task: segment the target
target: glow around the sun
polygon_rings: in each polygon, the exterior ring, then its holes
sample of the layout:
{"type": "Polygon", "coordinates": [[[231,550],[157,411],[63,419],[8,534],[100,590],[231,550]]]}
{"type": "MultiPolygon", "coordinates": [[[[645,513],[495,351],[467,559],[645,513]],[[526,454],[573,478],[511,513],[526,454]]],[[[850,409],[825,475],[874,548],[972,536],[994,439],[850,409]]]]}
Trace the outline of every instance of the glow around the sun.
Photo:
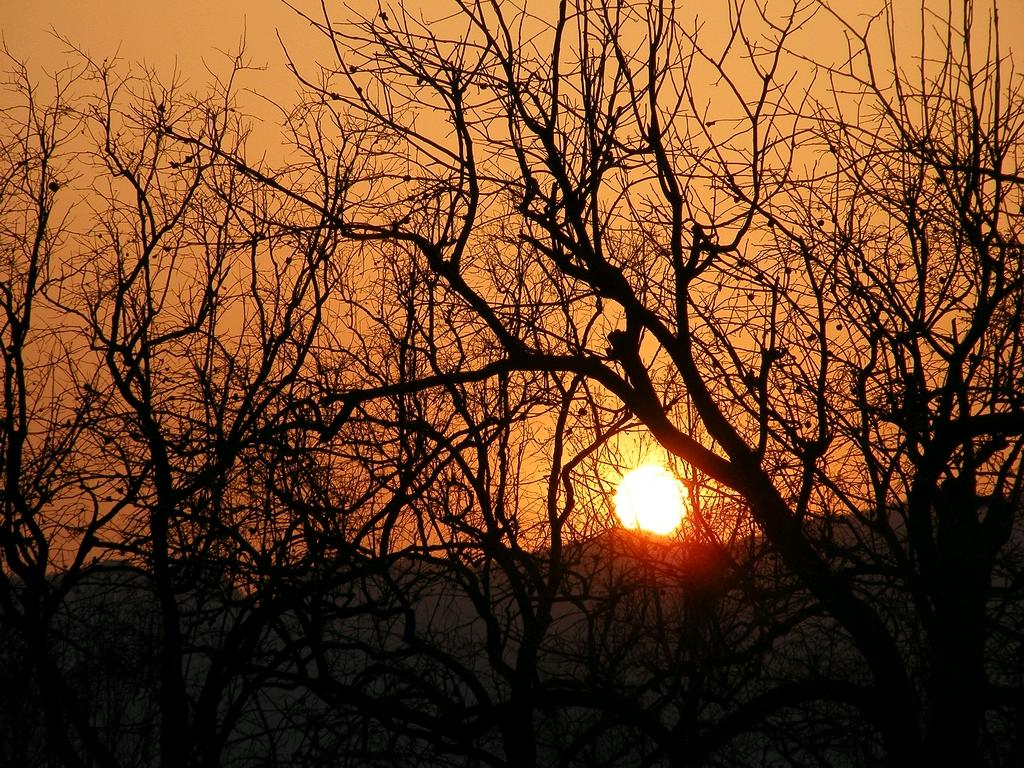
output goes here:
{"type": "Polygon", "coordinates": [[[623,527],[642,530],[659,535],[669,534],[678,528],[686,514],[683,486],[675,476],[664,467],[656,465],[644,465],[630,472],[621,479],[615,497],[615,511],[623,527]]]}

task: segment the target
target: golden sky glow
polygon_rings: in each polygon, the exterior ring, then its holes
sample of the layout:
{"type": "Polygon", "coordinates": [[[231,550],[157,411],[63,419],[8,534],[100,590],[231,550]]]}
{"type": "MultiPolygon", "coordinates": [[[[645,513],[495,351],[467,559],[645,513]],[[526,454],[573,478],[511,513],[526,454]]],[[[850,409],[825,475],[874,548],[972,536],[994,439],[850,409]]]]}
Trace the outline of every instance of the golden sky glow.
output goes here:
{"type": "MultiPolygon", "coordinates": [[[[321,45],[320,37],[280,0],[180,0],[174,3],[141,3],[136,0],[94,0],[90,2],[70,2],[66,0],[37,0],[33,2],[8,2],[0,15],[0,36],[16,58],[29,58],[32,65],[51,69],[67,60],[66,45],[52,35],[52,30],[83,48],[89,53],[100,58],[118,55],[127,61],[143,61],[162,70],[175,66],[187,76],[203,74],[205,65],[221,51],[234,49],[244,33],[255,62],[278,70],[283,61],[277,32],[290,48],[321,45]]],[[[1024,2],[1002,2],[1000,22],[1003,47],[1020,48],[1024,26],[1024,2]]],[[[336,18],[347,17],[347,8],[371,13],[377,8],[376,0],[354,0],[329,6],[336,18]]],[[[433,8],[440,16],[451,6],[431,0],[409,0],[402,4],[411,9],[422,8],[428,18],[433,8]]],[[[724,6],[693,4],[691,14],[708,19],[726,14],[724,6]]],[[[896,7],[914,15],[920,11],[917,0],[897,0],[896,7]]],[[[295,6],[318,15],[320,4],[299,1],[295,6]]],[[[777,3],[781,7],[789,7],[790,3],[777,3]]]]}

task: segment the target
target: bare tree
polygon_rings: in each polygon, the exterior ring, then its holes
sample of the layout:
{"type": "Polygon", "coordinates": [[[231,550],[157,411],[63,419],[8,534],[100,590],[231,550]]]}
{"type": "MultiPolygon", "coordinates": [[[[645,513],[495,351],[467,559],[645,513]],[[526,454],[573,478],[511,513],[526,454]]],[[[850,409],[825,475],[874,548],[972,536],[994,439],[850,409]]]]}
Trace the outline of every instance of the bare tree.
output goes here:
{"type": "Polygon", "coordinates": [[[286,729],[266,714],[281,697],[261,684],[275,664],[288,662],[277,636],[283,616],[302,604],[310,588],[299,583],[317,562],[315,519],[297,517],[275,492],[304,440],[310,374],[317,365],[324,309],[344,274],[330,258],[339,241],[326,216],[313,219],[240,172],[224,155],[241,153],[247,130],[233,104],[234,81],[245,73],[241,55],[211,93],[198,97],[148,71],[134,72],[115,61],[96,62],[83,55],[75,69],[58,74],[56,100],[40,98],[26,71],[14,64],[13,87],[23,103],[4,116],[4,506],[0,595],[5,636],[29,658],[14,681],[37,693],[50,748],[41,751],[68,765],[218,764],[287,739],[286,729]],[[94,694],[126,676],[130,695],[100,707],[94,694]],[[210,147],[203,153],[173,137],[177,129],[210,147]],[[237,733],[244,729],[254,738],[239,745],[237,733]]]}
{"type": "Polygon", "coordinates": [[[148,71],[82,57],[45,100],[13,61],[11,87],[21,101],[0,118],[4,504],[0,526],[0,675],[32,693],[2,707],[27,738],[0,740],[13,759],[80,765],[215,765],[259,759],[273,765],[647,765],[1020,763],[1022,706],[1021,473],[1022,425],[1021,88],[992,11],[925,8],[912,52],[893,3],[852,20],[817,0],[779,9],[737,2],[701,23],[668,3],[561,2],[542,12],[525,4],[454,0],[432,19],[399,2],[362,19],[309,16],[337,55],[314,75],[289,62],[307,97],[280,112],[288,145],[280,162],[256,159],[236,97],[244,56],[202,96],[148,71]],[[691,515],[675,541],[614,530],[608,496],[636,441],[658,446],[688,485],[691,515]],[[835,41],[835,59],[805,50],[808,36],[835,41]]]}
{"type": "MultiPolygon", "coordinates": [[[[907,69],[896,10],[891,4],[855,22],[816,2],[785,10],[735,3],[721,28],[703,28],[667,4],[560,3],[545,16],[517,4],[457,1],[434,21],[400,4],[352,21],[310,17],[331,41],[338,58],[316,78],[294,70],[366,162],[334,220],[346,237],[414,252],[432,274],[436,304],[458,319],[457,336],[480,352],[418,379],[424,389],[531,371],[587,381],[582,410],[560,425],[577,429],[582,450],[622,407],[668,451],[706,476],[706,493],[733,494],[816,608],[807,614],[843,660],[814,665],[809,679],[771,680],[755,700],[735,702],[721,723],[768,722],[809,705],[845,707],[873,729],[892,765],[924,761],[1011,762],[1019,669],[996,648],[1019,633],[1016,577],[1021,491],[1020,315],[1020,85],[1000,40],[996,15],[979,24],[974,3],[944,14],[925,8],[920,46],[907,69]],[[845,48],[836,60],[813,59],[800,49],[800,37],[832,34],[845,48]],[[585,406],[610,399],[619,405],[603,411],[585,406]]],[[[352,401],[345,391],[324,402],[352,401]]]]}

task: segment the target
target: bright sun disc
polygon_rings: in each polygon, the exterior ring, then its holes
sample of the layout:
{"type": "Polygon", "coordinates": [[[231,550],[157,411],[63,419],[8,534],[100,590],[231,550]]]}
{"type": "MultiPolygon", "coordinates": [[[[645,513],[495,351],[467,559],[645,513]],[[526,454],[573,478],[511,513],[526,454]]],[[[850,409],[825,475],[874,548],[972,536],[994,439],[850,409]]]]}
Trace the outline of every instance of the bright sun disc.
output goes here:
{"type": "Polygon", "coordinates": [[[624,527],[634,529],[638,528],[655,534],[664,535],[677,529],[686,513],[682,485],[673,474],[661,466],[645,465],[630,472],[621,480],[615,496],[615,512],[624,527]]]}

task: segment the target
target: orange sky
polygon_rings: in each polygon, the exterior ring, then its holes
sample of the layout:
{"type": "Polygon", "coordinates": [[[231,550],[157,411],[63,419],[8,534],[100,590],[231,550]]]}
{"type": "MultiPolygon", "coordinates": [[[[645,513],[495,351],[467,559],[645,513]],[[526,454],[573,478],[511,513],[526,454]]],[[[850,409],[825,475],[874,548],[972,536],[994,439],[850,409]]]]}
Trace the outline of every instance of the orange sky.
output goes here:
{"type": "MultiPolygon", "coordinates": [[[[185,76],[190,84],[198,89],[211,79],[207,68],[221,74],[228,70],[227,58],[220,51],[236,51],[244,34],[252,64],[269,67],[268,73],[259,76],[258,89],[272,96],[287,98],[294,90],[293,82],[282,73],[283,55],[275,34],[278,30],[288,42],[311,44],[317,39],[280,0],[178,0],[174,2],[142,2],[135,0],[0,0],[0,24],[0,35],[13,56],[27,63],[35,78],[60,67],[68,59],[67,46],[53,35],[53,31],[77,44],[98,61],[116,54],[126,62],[145,62],[166,77],[175,70],[185,76]]],[[[256,88],[256,79],[245,84],[256,88]]]]}
{"type": "MultiPolygon", "coordinates": [[[[118,52],[121,58],[131,62],[145,61],[166,78],[175,68],[198,90],[211,78],[206,69],[225,74],[228,60],[218,50],[235,50],[244,33],[252,64],[268,66],[268,72],[251,76],[242,84],[281,103],[290,103],[297,86],[283,70],[284,56],[276,36],[279,32],[293,53],[308,61],[322,53],[322,60],[331,60],[323,39],[280,0],[176,0],[172,2],[129,0],[0,0],[0,36],[15,57],[27,62],[34,76],[56,69],[67,59],[66,45],[53,36],[51,29],[75,42],[99,60],[118,52]]],[[[1019,65],[1024,70],[1024,0],[1002,0],[1000,9],[1003,47],[1016,48],[1019,65]]],[[[727,4],[681,0],[682,16],[724,16],[727,4]]],[[[335,0],[327,5],[341,20],[349,7],[362,8],[371,13],[377,6],[377,0],[335,0]]],[[[847,13],[858,14],[873,3],[837,0],[832,4],[847,13]]],[[[899,13],[916,17],[920,7],[919,0],[894,0],[899,13]]],[[[406,0],[408,8],[439,9],[448,5],[435,0],[406,0]]],[[[316,0],[290,0],[296,5],[317,14],[320,3],[316,0]]],[[[987,0],[978,0],[979,24],[985,24],[987,0]]],[[[769,7],[789,7],[788,0],[774,0],[769,7]]],[[[537,0],[530,5],[550,9],[549,0],[537,0]]],[[[945,0],[936,0],[938,5],[945,6],[945,0]]],[[[382,0],[384,6],[396,4],[382,0]]]]}
{"type": "MultiPolygon", "coordinates": [[[[217,63],[217,48],[234,48],[244,29],[256,61],[277,68],[283,60],[274,32],[278,30],[289,43],[312,45],[316,36],[306,33],[307,28],[281,0],[177,0],[173,2],[141,2],[137,0],[0,0],[0,35],[17,58],[30,60],[33,67],[55,67],[62,59],[64,46],[49,33],[51,28],[73,40],[100,59],[119,49],[122,57],[132,61],[144,60],[163,71],[177,64],[182,71],[202,77],[202,61],[217,63]]],[[[1001,14],[1004,45],[1024,49],[1024,0],[1001,0],[1001,14]]],[[[724,12],[726,3],[684,2],[683,16],[724,12]]],[[[376,0],[350,0],[327,4],[342,19],[346,7],[376,8],[376,0]]],[[[853,14],[872,4],[839,0],[834,5],[853,14]]],[[[916,14],[920,0],[896,0],[896,7],[916,14]]],[[[411,0],[407,6],[428,8],[441,4],[424,0],[411,0]]],[[[292,0],[299,7],[318,8],[320,3],[307,0],[292,0]]]]}
{"type": "Polygon", "coordinates": [[[50,28],[80,44],[93,55],[103,58],[119,48],[122,57],[129,60],[144,60],[162,69],[178,63],[185,70],[191,69],[203,59],[216,55],[216,47],[233,46],[244,28],[251,43],[264,49],[274,42],[274,28],[293,24],[293,14],[278,0],[179,0],[175,2],[140,2],[136,0],[42,0],[23,2],[10,1],[10,7],[0,13],[0,30],[8,46],[17,57],[30,59],[34,65],[52,66],[60,61],[64,46],[49,33],[50,28]]]}

